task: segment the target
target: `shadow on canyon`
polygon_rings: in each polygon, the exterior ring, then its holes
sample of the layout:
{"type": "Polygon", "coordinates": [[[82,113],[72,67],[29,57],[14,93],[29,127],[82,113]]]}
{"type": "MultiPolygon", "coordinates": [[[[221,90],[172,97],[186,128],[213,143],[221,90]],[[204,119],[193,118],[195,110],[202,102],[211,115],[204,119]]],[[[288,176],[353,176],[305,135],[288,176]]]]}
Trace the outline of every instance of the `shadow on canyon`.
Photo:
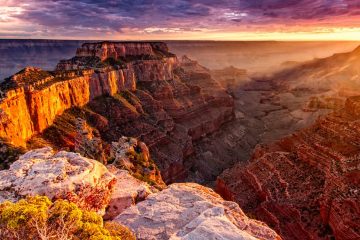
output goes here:
{"type": "MultiPolygon", "coordinates": [[[[324,58],[309,58],[312,47],[320,47],[316,42],[297,62],[289,58],[285,63],[277,64],[283,57],[265,60],[270,65],[277,65],[270,70],[261,63],[252,69],[229,66],[210,69],[187,56],[179,57],[171,54],[165,43],[121,43],[103,42],[84,44],[77,51],[75,57],[60,62],[55,71],[45,71],[35,68],[27,68],[5,81],[2,86],[10,86],[1,104],[3,111],[10,117],[1,119],[1,138],[11,132],[13,142],[31,149],[46,146],[50,146],[57,150],[74,151],[107,164],[115,162],[112,147],[124,144],[135,144],[134,151],[128,157],[131,161],[119,161],[121,168],[130,169],[131,174],[137,178],[161,189],[166,184],[177,182],[196,182],[215,188],[225,199],[235,201],[250,215],[265,222],[286,239],[330,239],[337,235],[342,239],[351,239],[359,235],[356,231],[358,224],[358,210],[359,156],[359,121],[360,63],[360,47],[348,53],[325,54],[324,58]],[[117,52],[120,47],[128,48],[130,54],[119,57],[117,52]],[[104,54],[101,49],[112,49],[104,54]],[[25,123],[30,126],[24,131],[25,123]],[[355,226],[350,232],[348,226],[355,226]],[[20,112],[28,109],[29,113],[20,112]]],[[[256,60],[259,64],[260,55],[256,44],[250,49],[257,53],[256,60]]],[[[277,49],[282,54],[289,46],[277,49]]],[[[219,66],[210,59],[206,64],[219,66]]],[[[14,149],[15,155],[23,149],[14,149]]]]}

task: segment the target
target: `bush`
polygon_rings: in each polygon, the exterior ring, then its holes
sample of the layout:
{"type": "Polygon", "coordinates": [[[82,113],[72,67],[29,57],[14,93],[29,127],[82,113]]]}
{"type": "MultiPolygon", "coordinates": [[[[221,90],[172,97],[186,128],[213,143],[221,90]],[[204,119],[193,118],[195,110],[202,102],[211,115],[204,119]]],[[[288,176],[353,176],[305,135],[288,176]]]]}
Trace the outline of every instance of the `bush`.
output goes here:
{"type": "Polygon", "coordinates": [[[58,200],[53,203],[46,197],[42,196],[35,196],[21,200],[16,203],[6,202],[0,204],[0,239],[5,240],[21,239],[44,240],[125,240],[131,240],[136,239],[129,229],[116,223],[106,223],[104,227],[103,218],[94,212],[86,211],[80,209],[76,205],[65,200],[58,200]]]}

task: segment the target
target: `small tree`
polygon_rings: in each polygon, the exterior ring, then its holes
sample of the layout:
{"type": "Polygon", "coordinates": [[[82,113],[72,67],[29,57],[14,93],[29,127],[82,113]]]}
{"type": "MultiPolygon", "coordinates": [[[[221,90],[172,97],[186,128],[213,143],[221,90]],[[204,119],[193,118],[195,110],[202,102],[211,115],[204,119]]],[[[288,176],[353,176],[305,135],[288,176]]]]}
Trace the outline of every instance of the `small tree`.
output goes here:
{"type": "Polygon", "coordinates": [[[25,239],[40,240],[78,240],[82,239],[87,240],[131,240],[135,239],[134,235],[129,229],[114,222],[103,225],[103,218],[94,212],[86,211],[80,209],[76,205],[65,200],[58,200],[53,203],[46,197],[42,196],[35,196],[26,198],[15,203],[5,202],[0,205],[0,239],[7,240],[25,239]]]}

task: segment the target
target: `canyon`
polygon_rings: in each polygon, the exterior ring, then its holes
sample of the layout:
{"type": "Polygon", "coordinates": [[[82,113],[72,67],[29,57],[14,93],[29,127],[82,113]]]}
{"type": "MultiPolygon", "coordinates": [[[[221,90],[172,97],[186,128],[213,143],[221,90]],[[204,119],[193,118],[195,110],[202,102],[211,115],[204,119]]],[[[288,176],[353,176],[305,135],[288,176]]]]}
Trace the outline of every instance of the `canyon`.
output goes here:
{"type": "MultiPolygon", "coordinates": [[[[310,60],[314,58],[323,58],[339,52],[348,52],[358,46],[359,42],[344,41],[320,42],[283,42],[275,41],[259,42],[243,41],[239,42],[217,41],[165,41],[171,51],[178,56],[187,55],[192,59],[196,59],[204,66],[210,69],[218,69],[233,66],[237,68],[247,69],[251,73],[259,72],[263,73],[277,69],[285,62],[301,62],[310,60]]],[[[10,76],[28,66],[36,66],[46,70],[53,70],[60,60],[71,58],[79,47],[84,43],[92,41],[70,40],[20,39],[0,39],[0,72],[0,81],[10,76]]]]}
{"type": "Polygon", "coordinates": [[[245,212],[253,214],[258,219],[264,221],[286,239],[327,239],[333,236],[337,239],[356,239],[360,237],[358,229],[360,228],[359,213],[359,153],[358,139],[359,135],[359,97],[351,97],[346,100],[345,108],[320,118],[312,125],[272,144],[257,146],[252,157],[248,163],[240,163],[222,173],[217,180],[216,190],[227,199],[238,202],[245,212]]]}
{"type": "Polygon", "coordinates": [[[226,122],[234,118],[233,99],[210,75],[204,68],[185,59],[179,60],[169,52],[166,45],[162,43],[119,43],[103,42],[101,43],[87,43],[77,50],[77,55],[72,59],[61,61],[54,72],[50,72],[35,68],[27,68],[6,80],[2,84],[3,97],[1,101],[1,111],[0,137],[7,138],[9,143],[17,146],[40,147],[49,145],[57,149],[67,149],[74,150],[77,135],[76,119],[81,118],[99,134],[104,146],[104,151],[108,153],[109,144],[123,136],[135,137],[147,144],[165,182],[171,182],[185,178],[190,167],[185,166],[185,161],[194,151],[193,143],[207,134],[215,132],[226,122]]]}
{"type": "MultiPolygon", "coordinates": [[[[358,146],[360,102],[358,95],[360,56],[359,47],[350,52],[304,62],[286,62],[270,74],[260,75],[241,68],[230,66],[220,69],[209,69],[187,56],[179,57],[172,53],[164,42],[88,42],[78,48],[74,57],[59,62],[53,72],[29,66],[1,83],[0,129],[1,157],[6,154],[1,167],[5,169],[0,178],[11,187],[0,190],[2,199],[11,198],[11,193],[23,198],[11,177],[19,168],[34,167],[21,165],[27,158],[42,168],[42,161],[56,162],[60,160],[74,165],[72,158],[84,158],[85,165],[94,163],[86,158],[94,159],[106,166],[107,186],[101,206],[88,206],[100,212],[107,206],[104,219],[117,221],[131,228],[139,239],[207,239],[225,235],[227,239],[359,239],[359,151],[358,146]],[[29,150],[39,148],[41,154],[27,153],[16,162],[17,156],[29,150]],[[195,182],[214,188],[218,194],[203,186],[193,183],[178,183],[174,182],[195,182]],[[160,226],[156,231],[152,231],[153,226],[160,226]],[[154,213],[160,209],[163,215],[154,213]]],[[[98,183],[92,183],[89,195],[98,183]]],[[[69,200],[74,201],[82,197],[74,196],[69,200]]]]}
{"type": "MultiPolygon", "coordinates": [[[[241,94],[257,93],[264,109],[271,104],[275,108],[259,120],[258,126],[266,126],[270,129],[261,133],[261,139],[248,160],[240,162],[225,171],[218,177],[215,189],[226,199],[237,202],[245,212],[265,222],[274,229],[285,239],[359,239],[359,185],[358,130],[359,117],[358,112],[359,100],[357,83],[359,79],[358,70],[360,56],[358,47],[352,52],[334,55],[328,58],[310,61],[279,72],[270,77],[243,84],[241,94]],[[276,131],[277,127],[284,132],[276,131]]],[[[250,106],[244,115],[254,110],[254,106],[250,106]]]]}

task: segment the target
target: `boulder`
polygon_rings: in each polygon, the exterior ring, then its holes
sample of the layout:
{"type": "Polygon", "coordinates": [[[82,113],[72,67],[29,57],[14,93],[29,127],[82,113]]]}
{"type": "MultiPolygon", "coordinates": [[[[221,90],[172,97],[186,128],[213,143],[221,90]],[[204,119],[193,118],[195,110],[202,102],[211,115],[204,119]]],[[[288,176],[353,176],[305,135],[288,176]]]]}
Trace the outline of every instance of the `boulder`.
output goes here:
{"type": "Polygon", "coordinates": [[[9,170],[0,171],[0,202],[7,200],[12,201],[16,201],[29,195],[45,195],[53,200],[58,199],[66,199],[75,203],[80,207],[89,210],[97,211],[102,214],[110,200],[110,196],[116,180],[115,176],[108,171],[106,167],[97,161],[80,156],[79,154],[63,151],[56,153],[49,147],[30,151],[23,155],[11,165],[9,170]]]}
{"type": "Polygon", "coordinates": [[[155,194],[150,195],[145,201],[141,202],[136,205],[129,208],[123,212],[114,220],[131,228],[136,234],[138,239],[155,239],[159,240],[166,239],[225,239],[281,239],[277,234],[263,223],[249,218],[246,216],[236,203],[223,200],[220,196],[210,189],[194,183],[183,183],[179,184],[172,184],[167,189],[155,194]]]}

